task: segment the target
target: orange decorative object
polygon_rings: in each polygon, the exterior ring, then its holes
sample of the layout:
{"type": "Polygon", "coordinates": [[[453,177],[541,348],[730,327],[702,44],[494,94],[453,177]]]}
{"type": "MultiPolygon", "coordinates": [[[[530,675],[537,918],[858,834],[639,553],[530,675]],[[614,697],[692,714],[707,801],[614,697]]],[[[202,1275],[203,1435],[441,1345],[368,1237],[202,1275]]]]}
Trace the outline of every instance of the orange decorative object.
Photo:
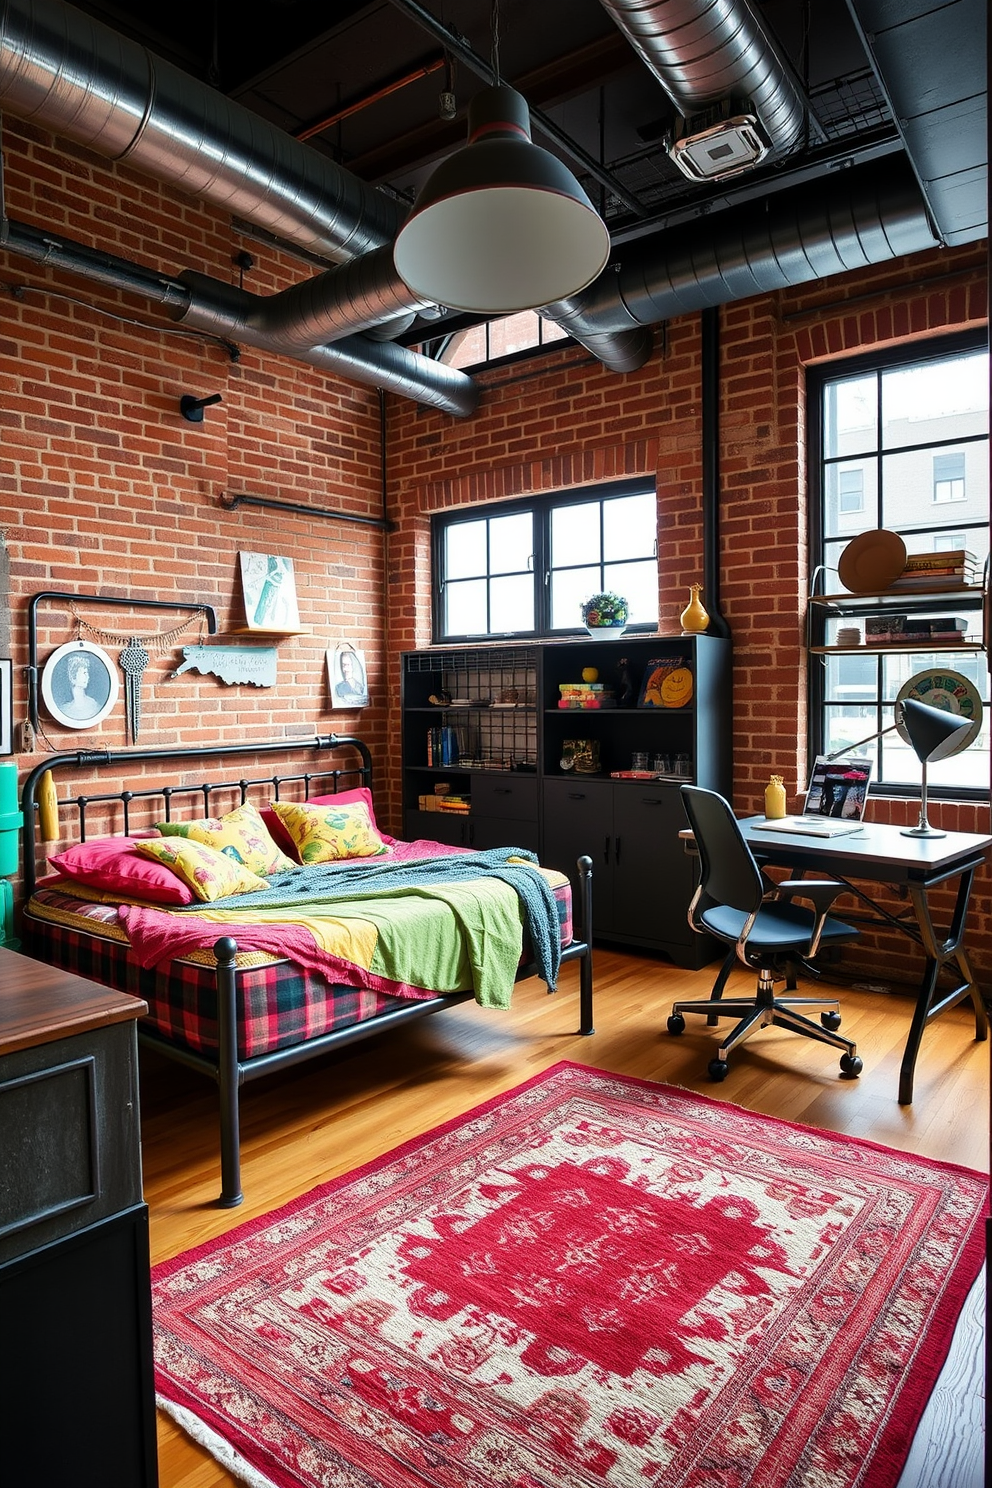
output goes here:
{"type": "Polygon", "coordinates": [[[693,583],[690,587],[690,600],[685,609],[681,612],[680,619],[683,634],[700,634],[705,632],[709,623],[709,616],[700,599],[702,585],[693,583]]]}

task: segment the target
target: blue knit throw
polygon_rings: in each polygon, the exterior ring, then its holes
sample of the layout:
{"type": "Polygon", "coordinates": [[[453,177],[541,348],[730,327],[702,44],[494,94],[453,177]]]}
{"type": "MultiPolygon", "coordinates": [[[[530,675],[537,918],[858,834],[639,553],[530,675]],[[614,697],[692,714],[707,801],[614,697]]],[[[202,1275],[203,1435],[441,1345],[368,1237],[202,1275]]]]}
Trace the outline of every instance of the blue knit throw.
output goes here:
{"type": "Polygon", "coordinates": [[[314,900],[370,898],[394,888],[419,887],[491,877],[512,885],[520,898],[535,964],[541,978],[552,992],[556,988],[561,956],[560,932],[557,903],[547,879],[536,870],[537,856],[525,849],[509,847],[468,854],[454,854],[412,862],[384,862],[366,858],[359,866],[344,866],[340,863],[304,865],[274,876],[268,889],[222,897],[201,905],[186,906],[176,912],[187,913],[202,909],[235,909],[246,912],[255,909],[302,908],[314,900]]]}

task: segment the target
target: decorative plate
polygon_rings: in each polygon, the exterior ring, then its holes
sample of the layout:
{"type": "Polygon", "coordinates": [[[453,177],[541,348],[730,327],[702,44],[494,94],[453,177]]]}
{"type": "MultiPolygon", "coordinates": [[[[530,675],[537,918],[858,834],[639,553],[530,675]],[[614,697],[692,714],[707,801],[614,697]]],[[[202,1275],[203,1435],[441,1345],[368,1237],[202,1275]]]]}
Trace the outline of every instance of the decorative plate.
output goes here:
{"type": "MultiPolygon", "coordinates": [[[[896,701],[897,705],[909,699],[945,710],[956,716],[972,720],[972,726],[960,734],[960,741],[953,753],[957,753],[969,746],[981,730],[983,707],[979,692],[969,679],[957,672],[943,668],[935,668],[917,673],[901,686],[896,701]]],[[[904,742],[911,742],[903,724],[898,723],[897,730],[904,742]]]]}
{"type": "Polygon", "coordinates": [[[838,574],[844,587],[852,593],[877,593],[888,588],[903,572],[907,555],[905,543],[899,535],[885,529],[875,529],[860,534],[845,547],[838,561],[838,574]]]}
{"type": "Polygon", "coordinates": [[[48,712],[60,723],[69,728],[83,729],[97,727],[112,710],[118,697],[119,681],[116,666],[107,652],[97,645],[77,638],[57,648],[46,660],[41,677],[42,697],[48,712]]]}

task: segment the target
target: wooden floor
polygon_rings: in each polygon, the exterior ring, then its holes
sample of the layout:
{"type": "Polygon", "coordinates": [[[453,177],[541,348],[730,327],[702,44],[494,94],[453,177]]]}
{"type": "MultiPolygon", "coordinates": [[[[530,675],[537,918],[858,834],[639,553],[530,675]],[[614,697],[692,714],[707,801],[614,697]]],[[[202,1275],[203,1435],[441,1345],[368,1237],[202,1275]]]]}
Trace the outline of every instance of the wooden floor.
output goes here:
{"type": "MultiPolygon", "coordinates": [[[[763,1030],[733,1057],[727,1081],[714,1086],[704,1072],[715,1046],[714,1031],[692,1018],[683,1038],[669,1037],[664,1024],[673,999],[707,995],[714,971],[684,972],[652,958],[601,950],[596,953],[596,1028],[593,1037],[578,1036],[577,967],[565,966],[559,993],[549,998],[536,980],[518,985],[510,1014],[463,1004],[332,1056],[249,1084],[242,1091],[243,1206],[234,1210],[218,1210],[217,1101],[213,1083],[155,1054],[142,1053],[144,1191],[150,1207],[153,1263],[210,1239],[386,1152],[563,1059],[689,1088],[776,1117],[874,1140],[892,1147],[989,1171],[989,1048],[974,1041],[974,1017],[962,1008],[945,1013],[926,1030],[911,1108],[896,1103],[899,1065],[914,1004],[906,997],[840,989],[845,1033],[856,1040],[866,1068],[860,1080],[841,1079],[833,1050],[778,1030],[763,1030]]],[[[160,1488],[216,1488],[236,1481],[159,1413],[160,1488]]],[[[981,1380],[967,1361],[974,1406],[969,1422],[954,1405],[946,1408],[939,1438],[965,1440],[964,1457],[981,1458],[967,1448],[981,1418],[981,1380]]],[[[915,1488],[978,1488],[980,1481],[959,1457],[953,1476],[945,1479],[940,1450],[910,1479],[915,1488]]],[[[743,971],[730,989],[751,985],[743,971]]],[[[982,1325],[978,1310],[970,1338],[982,1325]]]]}

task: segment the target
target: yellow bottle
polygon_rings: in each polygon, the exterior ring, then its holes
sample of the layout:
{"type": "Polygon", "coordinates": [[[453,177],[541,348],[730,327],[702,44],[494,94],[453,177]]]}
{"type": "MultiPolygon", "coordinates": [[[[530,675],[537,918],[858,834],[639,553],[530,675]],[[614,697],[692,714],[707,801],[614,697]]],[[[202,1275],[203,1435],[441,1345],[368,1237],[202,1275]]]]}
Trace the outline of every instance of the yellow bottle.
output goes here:
{"type": "Polygon", "coordinates": [[[786,794],[782,776],[772,774],[764,792],[765,817],[770,820],[784,818],[786,814],[786,794]]]}

